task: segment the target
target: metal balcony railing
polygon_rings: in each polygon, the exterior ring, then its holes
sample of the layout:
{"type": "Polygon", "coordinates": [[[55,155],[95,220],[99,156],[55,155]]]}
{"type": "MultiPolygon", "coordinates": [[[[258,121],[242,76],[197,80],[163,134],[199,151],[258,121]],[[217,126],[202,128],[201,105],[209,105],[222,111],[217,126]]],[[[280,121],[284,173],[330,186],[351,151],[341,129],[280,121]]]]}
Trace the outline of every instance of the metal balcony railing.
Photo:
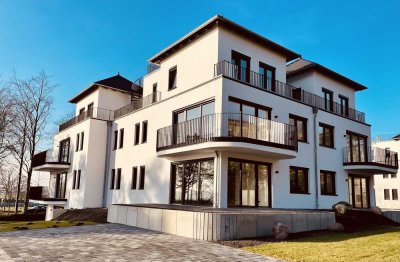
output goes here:
{"type": "Polygon", "coordinates": [[[134,111],[148,106],[161,100],[161,92],[158,91],[144,97],[142,97],[137,100],[131,102],[131,104],[125,106],[114,111],[114,118],[117,118],[127,114],[134,111]]]}
{"type": "Polygon", "coordinates": [[[246,142],[264,145],[293,150],[297,150],[297,132],[296,127],[288,124],[272,121],[268,119],[237,113],[218,113],[204,116],[162,128],[157,131],[157,151],[171,148],[184,146],[211,141],[223,141],[246,142]]]}
{"type": "Polygon", "coordinates": [[[33,156],[32,165],[33,168],[36,167],[46,164],[52,164],[50,163],[59,164],[70,164],[68,160],[68,157],[60,157],[58,153],[50,149],[39,153],[33,156]]]}
{"type": "Polygon", "coordinates": [[[347,165],[375,164],[392,168],[398,168],[399,166],[398,154],[388,149],[384,149],[375,147],[367,147],[363,149],[359,147],[345,147],[344,150],[344,164],[347,165]]]}
{"type": "Polygon", "coordinates": [[[267,77],[263,75],[245,68],[240,67],[227,61],[222,61],[214,65],[214,75],[216,76],[221,75],[242,82],[246,83],[256,88],[268,91],[287,98],[298,101],[303,103],[332,113],[338,115],[360,122],[365,123],[365,114],[354,109],[326,99],[320,96],[282,82],[267,77]]]}
{"type": "Polygon", "coordinates": [[[93,108],[83,112],[67,121],[59,126],[59,131],[62,131],[86,119],[91,118],[99,119],[103,120],[112,121],[113,119],[112,111],[107,109],[100,108],[94,107],[96,108],[93,108]]]}

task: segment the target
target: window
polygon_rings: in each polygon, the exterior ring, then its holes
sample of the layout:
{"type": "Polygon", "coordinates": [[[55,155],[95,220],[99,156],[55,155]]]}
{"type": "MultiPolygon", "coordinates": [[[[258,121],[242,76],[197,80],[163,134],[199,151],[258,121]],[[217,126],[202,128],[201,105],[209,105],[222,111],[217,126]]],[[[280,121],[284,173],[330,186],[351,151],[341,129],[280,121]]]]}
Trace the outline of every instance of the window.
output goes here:
{"type": "Polygon", "coordinates": [[[89,116],[93,116],[93,113],[94,105],[95,104],[91,103],[88,105],[88,109],[86,110],[88,110],[88,114],[89,116]]]}
{"type": "Polygon", "coordinates": [[[81,108],[79,111],[79,115],[80,115],[84,114],[85,110],[85,108],[81,108]]]}
{"type": "Polygon", "coordinates": [[[138,169],[137,167],[133,167],[132,172],[132,180],[131,189],[136,189],[137,187],[137,175],[138,169]]]}
{"type": "Polygon", "coordinates": [[[134,145],[135,145],[139,144],[140,132],[140,123],[136,123],[138,124],[135,124],[135,134],[134,145]]]}
{"type": "Polygon", "coordinates": [[[259,71],[260,77],[259,82],[260,80],[259,86],[260,88],[265,89],[271,91],[275,91],[275,68],[269,65],[268,65],[261,62],[259,64],[259,71]]]}
{"type": "Polygon", "coordinates": [[[397,178],[397,174],[396,173],[394,173],[392,174],[391,175],[392,180],[393,178],[397,178]]]}
{"type": "Polygon", "coordinates": [[[111,191],[112,190],[114,189],[115,181],[115,169],[112,169],[111,172],[110,187],[111,191]]]}
{"type": "Polygon", "coordinates": [[[78,170],[77,173],[77,177],[76,182],[75,189],[80,189],[80,185],[81,175],[81,170],[78,170]]]}
{"type": "Polygon", "coordinates": [[[367,138],[369,137],[359,134],[349,131],[348,130],[346,135],[347,151],[347,159],[351,162],[364,162],[368,161],[367,154],[367,138]]]}
{"type": "Polygon", "coordinates": [[[80,150],[83,150],[84,140],[84,132],[81,132],[80,146],[80,150]]]}
{"type": "Polygon", "coordinates": [[[321,170],[320,173],[320,181],[321,195],[334,195],[336,194],[335,187],[335,172],[321,170]]]}
{"type": "Polygon", "coordinates": [[[304,194],[308,194],[308,168],[296,167],[291,166],[290,169],[290,193],[304,194]]]}
{"type": "Polygon", "coordinates": [[[80,134],[78,133],[76,137],[76,143],[75,150],[76,152],[79,151],[79,147],[80,143],[79,140],[80,142],[80,134]]]}
{"type": "Polygon", "coordinates": [[[148,123],[147,121],[143,121],[142,124],[142,143],[146,143],[147,141],[147,135],[148,123]]]}
{"type": "Polygon", "coordinates": [[[140,166],[140,171],[139,184],[139,188],[137,189],[142,190],[144,189],[145,181],[145,166],[140,166]]]}
{"type": "Polygon", "coordinates": [[[246,82],[250,82],[250,57],[247,56],[238,52],[232,50],[232,53],[231,62],[234,66],[233,70],[234,72],[233,78],[246,82]]]}
{"type": "Polygon", "coordinates": [[[387,174],[383,174],[383,178],[386,179],[390,178],[389,177],[389,175],[387,174]]]}
{"type": "Polygon", "coordinates": [[[177,86],[177,68],[176,66],[172,68],[169,71],[169,75],[168,90],[171,90],[176,88],[177,86]]]}
{"type": "Polygon", "coordinates": [[[302,117],[290,114],[289,115],[289,124],[296,126],[297,132],[297,137],[298,141],[303,142],[307,142],[307,119],[302,117]]]}
{"type": "Polygon", "coordinates": [[[119,144],[119,148],[123,148],[124,138],[124,129],[122,129],[124,128],[120,129],[120,135],[119,144]]]}
{"type": "Polygon", "coordinates": [[[158,98],[157,100],[157,83],[155,83],[153,84],[153,88],[152,103],[153,103],[157,102],[158,98]]]}
{"type": "Polygon", "coordinates": [[[69,162],[69,158],[70,142],[70,138],[68,138],[61,141],[60,142],[59,149],[60,147],[59,154],[59,162],[63,163],[67,163],[69,162]]]}
{"type": "Polygon", "coordinates": [[[334,127],[326,124],[320,123],[319,126],[319,138],[320,146],[322,146],[332,148],[334,147],[334,127]]]}
{"type": "Polygon", "coordinates": [[[389,189],[384,189],[384,200],[390,200],[390,193],[389,189]]]}
{"type": "Polygon", "coordinates": [[[121,181],[121,168],[118,168],[117,171],[117,175],[115,185],[115,189],[119,190],[120,189],[121,181]]]}
{"type": "Polygon", "coordinates": [[[118,134],[118,130],[115,130],[114,133],[114,139],[113,150],[116,150],[117,148],[118,134]]]}
{"type": "Polygon", "coordinates": [[[398,200],[398,190],[396,189],[392,189],[392,200],[398,200]]]}
{"type": "Polygon", "coordinates": [[[324,94],[324,109],[328,111],[333,111],[333,92],[327,89],[323,88],[322,91],[324,94]]]}
{"type": "Polygon", "coordinates": [[[77,172],[78,171],[74,170],[73,175],[73,180],[72,189],[75,189],[76,180],[77,172]]]}
{"type": "Polygon", "coordinates": [[[340,108],[340,114],[344,116],[349,116],[349,99],[347,97],[340,95],[339,94],[340,108]]]}

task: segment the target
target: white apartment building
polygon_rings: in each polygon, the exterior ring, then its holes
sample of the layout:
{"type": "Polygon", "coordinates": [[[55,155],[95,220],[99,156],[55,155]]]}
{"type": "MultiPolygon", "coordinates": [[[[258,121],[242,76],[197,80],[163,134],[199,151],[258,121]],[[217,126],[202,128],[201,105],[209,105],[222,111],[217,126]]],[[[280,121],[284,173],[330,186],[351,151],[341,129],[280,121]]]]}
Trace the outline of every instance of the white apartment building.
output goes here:
{"type": "Polygon", "coordinates": [[[31,194],[34,201],[64,208],[109,207],[116,204],[163,204],[205,206],[217,208],[246,207],[261,207],[299,209],[327,209],[339,201],[346,201],[358,208],[368,208],[375,205],[374,182],[373,174],[396,173],[398,169],[397,153],[387,150],[383,164],[376,153],[380,150],[371,148],[371,126],[365,122],[365,114],[356,110],[355,93],[366,89],[366,87],[319,64],[302,59],[300,55],[221,16],[215,16],[188,34],[149,59],[148,74],[134,83],[119,75],[94,83],[70,100],[76,107],[76,117],[60,126],[60,131],[55,135],[53,149],[39,154],[35,159],[35,170],[50,171],[51,178],[49,188],[32,188],[31,194]]]}
{"type": "MultiPolygon", "coordinates": [[[[399,198],[400,186],[400,174],[398,171],[397,173],[387,174],[378,174],[374,176],[376,200],[376,205],[384,209],[400,209],[400,202],[399,198]]],[[[374,146],[394,151],[398,154],[400,153],[400,134],[395,136],[388,139],[379,139],[373,143],[374,146]]]]}

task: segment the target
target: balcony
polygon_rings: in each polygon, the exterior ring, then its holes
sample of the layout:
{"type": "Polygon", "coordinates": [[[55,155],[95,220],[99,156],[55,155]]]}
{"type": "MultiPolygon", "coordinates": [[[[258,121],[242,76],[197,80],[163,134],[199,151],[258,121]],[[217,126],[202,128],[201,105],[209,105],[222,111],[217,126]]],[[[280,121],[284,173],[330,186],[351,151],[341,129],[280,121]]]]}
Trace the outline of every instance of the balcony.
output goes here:
{"type": "Polygon", "coordinates": [[[29,200],[32,202],[39,204],[47,204],[60,205],[64,205],[67,203],[67,199],[63,198],[59,198],[51,197],[51,195],[49,192],[49,188],[45,186],[32,186],[34,187],[30,187],[29,196],[29,200]]]}
{"type": "Polygon", "coordinates": [[[360,174],[370,174],[368,175],[380,174],[397,173],[399,165],[398,154],[395,152],[386,149],[371,147],[366,148],[365,153],[359,147],[355,148],[348,148],[344,148],[344,169],[350,172],[360,174]]]}
{"type": "Polygon", "coordinates": [[[79,115],[72,118],[59,126],[59,132],[60,132],[68,128],[89,118],[100,119],[100,120],[111,121],[113,120],[113,115],[111,110],[100,108],[95,107],[91,109],[90,109],[79,114],[79,115]]]}
{"type": "Polygon", "coordinates": [[[153,93],[144,97],[142,97],[137,100],[132,101],[131,104],[125,106],[114,111],[114,118],[118,118],[125,115],[129,113],[148,106],[161,100],[161,92],[156,91],[158,92],[153,92],[153,93]]]}
{"type": "Polygon", "coordinates": [[[70,165],[68,157],[59,157],[58,153],[53,151],[54,150],[47,150],[37,154],[33,157],[32,164],[32,166],[34,171],[44,171],[48,172],[57,171],[66,171],[69,169],[70,165]]]}
{"type": "Polygon", "coordinates": [[[281,123],[258,117],[237,113],[219,113],[205,116],[162,128],[157,131],[157,148],[158,156],[177,156],[186,154],[190,151],[195,153],[221,151],[225,151],[241,153],[249,153],[277,159],[294,158],[297,153],[297,134],[296,127],[288,124],[281,123]]]}
{"type": "Polygon", "coordinates": [[[245,68],[242,68],[227,61],[222,61],[214,65],[214,75],[215,77],[220,75],[249,85],[258,89],[266,91],[292,100],[297,101],[316,108],[359,122],[365,123],[365,114],[352,108],[346,107],[338,103],[331,101],[327,101],[322,97],[290,85],[267,77],[263,75],[245,68]]]}

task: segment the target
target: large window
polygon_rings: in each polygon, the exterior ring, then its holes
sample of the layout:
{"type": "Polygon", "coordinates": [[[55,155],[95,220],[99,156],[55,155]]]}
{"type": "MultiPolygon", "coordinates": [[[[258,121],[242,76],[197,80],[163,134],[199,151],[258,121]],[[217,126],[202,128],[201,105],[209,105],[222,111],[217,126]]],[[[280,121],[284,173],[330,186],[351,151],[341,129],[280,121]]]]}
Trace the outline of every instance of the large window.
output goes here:
{"type": "Polygon", "coordinates": [[[75,152],[78,152],[79,151],[80,141],[79,143],[80,139],[80,134],[79,132],[76,136],[76,139],[75,152]]]}
{"type": "Polygon", "coordinates": [[[116,150],[117,149],[118,135],[118,130],[115,130],[114,133],[114,137],[113,150],[116,150]]]}
{"type": "Polygon", "coordinates": [[[168,90],[171,90],[176,88],[177,86],[177,68],[176,66],[172,68],[169,71],[169,75],[168,90]]]}
{"type": "Polygon", "coordinates": [[[392,189],[392,200],[398,200],[398,190],[396,189],[392,189]]]}
{"type": "Polygon", "coordinates": [[[111,172],[110,187],[111,190],[113,190],[115,186],[115,169],[112,169],[111,172]]]}
{"type": "Polygon", "coordinates": [[[172,183],[171,196],[171,202],[175,203],[193,205],[213,205],[214,187],[214,162],[211,158],[206,160],[201,160],[181,162],[172,164],[172,174],[171,179],[172,183]]]}
{"type": "Polygon", "coordinates": [[[238,52],[232,50],[232,55],[231,62],[234,66],[235,64],[234,73],[234,78],[245,82],[249,82],[250,80],[250,57],[247,56],[238,52]]]}
{"type": "Polygon", "coordinates": [[[80,187],[81,171],[82,170],[74,170],[73,175],[73,180],[72,189],[79,189],[80,187]]]}
{"type": "Polygon", "coordinates": [[[367,136],[362,135],[347,131],[346,137],[347,145],[347,160],[350,162],[367,162],[367,136]]]}
{"type": "Polygon", "coordinates": [[[260,83],[259,84],[261,88],[271,91],[275,91],[275,68],[269,65],[268,65],[261,62],[259,64],[259,68],[260,80],[259,78],[260,83]]]}
{"type": "Polygon", "coordinates": [[[308,168],[298,167],[291,166],[290,169],[290,193],[303,194],[307,194],[309,193],[308,184],[308,168]]]}
{"type": "Polygon", "coordinates": [[[289,124],[292,125],[296,126],[297,132],[297,140],[301,142],[307,142],[307,119],[302,117],[291,114],[289,114],[289,124]]]}
{"type": "Polygon", "coordinates": [[[328,111],[333,111],[333,92],[327,89],[323,88],[322,91],[324,95],[324,109],[328,111]]]}
{"type": "Polygon", "coordinates": [[[81,132],[80,146],[80,150],[83,150],[84,140],[84,132],[81,132]]]}
{"type": "Polygon", "coordinates": [[[321,195],[334,195],[336,194],[335,179],[335,172],[321,170],[320,173],[320,181],[321,195]]]}
{"type": "Polygon", "coordinates": [[[137,179],[138,169],[137,167],[133,167],[132,170],[132,180],[131,189],[133,190],[137,188],[137,179]]]}
{"type": "Polygon", "coordinates": [[[117,174],[115,184],[115,189],[119,190],[121,185],[121,168],[118,168],[117,170],[117,174]]]}
{"type": "Polygon", "coordinates": [[[119,148],[123,148],[124,140],[124,130],[122,127],[120,130],[119,148]]]}
{"type": "Polygon", "coordinates": [[[332,148],[334,147],[334,127],[326,124],[320,123],[319,126],[319,142],[320,146],[322,146],[332,148]]]}
{"type": "Polygon", "coordinates": [[[63,163],[67,163],[69,162],[69,158],[70,142],[70,138],[68,138],[61,141],[60,140],[60,144],[59,149],[60,147],[59,154],[59,162],[63,163]]]}
{"type": "Polygon", "coordinates": [[[369,177],[365,177],[357,175],[350,175],[350,173],[348,177],[349,189],[349,200],[353,207],[358,208],[369,208],[370,206],[369,185],[369,177]]]}

